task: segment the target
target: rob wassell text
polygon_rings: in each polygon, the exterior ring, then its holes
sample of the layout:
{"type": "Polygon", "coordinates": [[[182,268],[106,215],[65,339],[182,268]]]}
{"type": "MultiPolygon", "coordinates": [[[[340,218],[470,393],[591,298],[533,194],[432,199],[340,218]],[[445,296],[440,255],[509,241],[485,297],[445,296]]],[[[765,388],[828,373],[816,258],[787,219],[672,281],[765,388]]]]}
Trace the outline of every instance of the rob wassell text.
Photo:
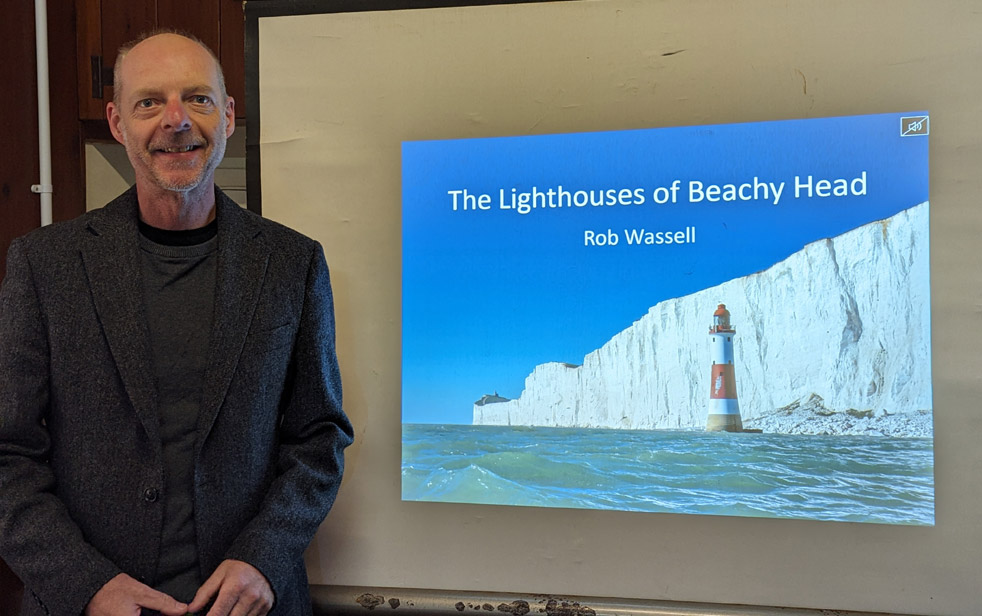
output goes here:
{"type": "Polygon", "coordinates": [[[618,233],[611,229],[603,230],[584,230],[584,246],[591,247],[616,246],[622,242],[626,245],[651,246],[678,244],[692,244],[696,242],[696,227],[688,226],[681,230],[662,230],[656,231],[643,228],[623,229],[623,233],[618,233]]]}

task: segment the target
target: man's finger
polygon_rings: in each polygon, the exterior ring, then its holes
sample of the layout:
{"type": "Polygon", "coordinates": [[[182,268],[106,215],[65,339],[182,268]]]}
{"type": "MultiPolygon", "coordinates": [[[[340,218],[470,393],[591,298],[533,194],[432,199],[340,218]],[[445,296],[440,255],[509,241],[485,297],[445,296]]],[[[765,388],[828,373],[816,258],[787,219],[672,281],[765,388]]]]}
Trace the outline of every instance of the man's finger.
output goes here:
{"type": "Polygon", "coordinates": [[[158,611],[164,616],[185,616],[188,612],[188,605],[178,601],[165,593],[158,591],[147,586],[143,586],[140,590],[140,594],[135,598],[140,607],[158,611]]]}
{"type": "Polygon", "coordinates": [[[212,608],[208,611],[207,616],[231,616],[233,608],[234,608],[237,600],[234,594],[223,590],[219,595],[212,608]]]}
{"type": "Polygon", "coordinates": [[[221,565],[202,585],[198,590],[188,607],[188,611],[194,613],[203,610],[215,595],[221,586],[222,577],[221,573],[222,569],[221,565]]]}
{"type": "Polygon", "coordinates": [[[266,616],[270,610],[268,604],[257,598],[250,600],[240,597],[227,616],[266,616]]]}
{"type": "Polygon", "coordinates": [[[247,563],[235,560],[226,560],[221,563],[196,594],[189,607],[191,611],[201,611],[213,597],[215,601],[206,616],[264,616],[271,609],[275,599],[269,583],[259,570],[247,563]]]}
{"type": "Polygon", "coordinates": [[[124,573],[120,573],[104,585],[91,599],[85,610],[86,616],[101,616],[109,614],[117,614],[121,608],[132,611],[139,611],[140,607],[155,610],[165,616],[184,616],[188,610],[187,605],[176,600],[164,593],[151,588],[124,573]]]}
{"type": "Polygon", "coordinates": [[[139,606],[149,609],[158,611],[163,616],[186,616],[189,611],[189,606],[174,599],[168,595],[148,588],[147,596],[141,598],[138,602],[139,606]]]}

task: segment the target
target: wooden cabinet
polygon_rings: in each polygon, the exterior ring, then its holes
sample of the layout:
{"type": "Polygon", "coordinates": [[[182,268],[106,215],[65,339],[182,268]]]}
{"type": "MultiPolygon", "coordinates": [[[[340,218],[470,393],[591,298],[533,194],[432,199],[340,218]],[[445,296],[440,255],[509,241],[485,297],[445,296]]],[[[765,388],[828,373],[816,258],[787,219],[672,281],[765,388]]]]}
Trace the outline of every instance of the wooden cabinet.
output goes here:
{"type": "Polygon", "coordinates": [[[236,100],[236,116],[241,118],[245,116],[244,83],[244,19],[242,0],[202,0],[192,3],[182,0],[75,0],[77,21],[79,118],[83,120],[105,120],[105,105],[112,97],[112,70],[118,48],[143,32],[157,28],[174,28],[183,30],[195,35],[211,48],[221,60],[229,94],[236,100]]]}

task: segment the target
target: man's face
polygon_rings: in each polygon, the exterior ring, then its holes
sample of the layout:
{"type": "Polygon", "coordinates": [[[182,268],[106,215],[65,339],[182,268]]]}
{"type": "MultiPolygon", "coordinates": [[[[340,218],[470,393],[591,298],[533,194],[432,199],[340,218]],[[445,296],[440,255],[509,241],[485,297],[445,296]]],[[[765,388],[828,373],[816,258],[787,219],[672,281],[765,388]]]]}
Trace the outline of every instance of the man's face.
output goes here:
{"type": "Polygon", "coordinates": [[[224,101],[215,61],[207,51],[195,42],[175,34],[162,34],[146,39],[131,49],[122,60],[116,101],[107,105],[107,115],[113,136],[124,145],[135,172],[138,186],[184,192],[211,187],[215,169],[224,156],[227,139],[234,131],[234,101],[230,98],[224,101]]]}

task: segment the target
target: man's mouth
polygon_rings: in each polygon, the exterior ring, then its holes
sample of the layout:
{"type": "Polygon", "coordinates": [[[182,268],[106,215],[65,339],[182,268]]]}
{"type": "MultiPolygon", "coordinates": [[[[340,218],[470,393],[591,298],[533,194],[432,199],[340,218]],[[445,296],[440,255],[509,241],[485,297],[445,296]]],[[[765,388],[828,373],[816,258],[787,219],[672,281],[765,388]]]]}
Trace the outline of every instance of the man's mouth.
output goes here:
{"type": "Polygon", "coordinates": [[[167,147],[159,148],[155,148],[155,151],[159,152],[168,153],[185,153],[199,148],[200,146],[193,144],[188,145],[167,147]]]}

